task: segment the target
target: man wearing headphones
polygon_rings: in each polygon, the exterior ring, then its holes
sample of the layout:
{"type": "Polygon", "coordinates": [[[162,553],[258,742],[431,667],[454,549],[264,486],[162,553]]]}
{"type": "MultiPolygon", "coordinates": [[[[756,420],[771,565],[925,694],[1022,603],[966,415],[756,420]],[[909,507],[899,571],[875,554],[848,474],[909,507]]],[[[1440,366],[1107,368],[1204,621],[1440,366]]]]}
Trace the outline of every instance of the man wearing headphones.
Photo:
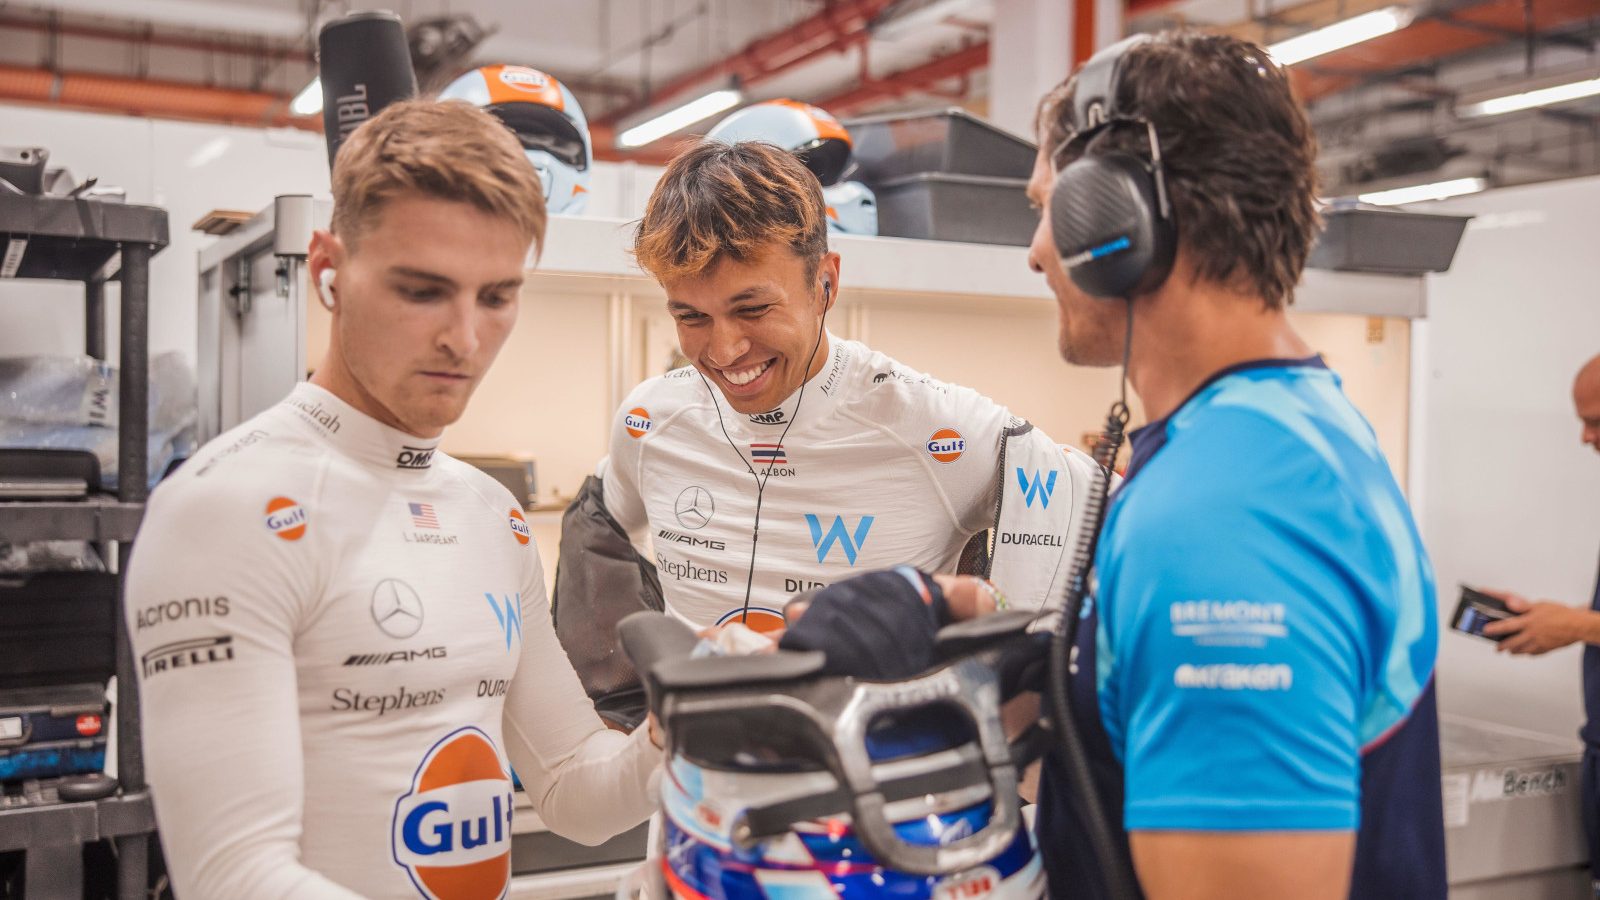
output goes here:
{"type": "Polygon", "coordinates": [[[538,177],[513,135],[488,114],[458,101],[391,104],[348,136],[332,170],[332,227],[313,236],[308,265],[332,319],[329,351],[315,375],[273,407],[211,442],[153,493],[127,577],[127,627],[140,662],[144,746],[158,821],[176,893],[196,898],[504,897],[511,878],[512,765],[542,820],[563,836],[595,844],[646,819],[654,805],[653,777],[661,757],[643,727],[629,737],[603,727],[551,630],[540,561],[518,503],[503,486],[438,449],[443,430],[457,419],[513,329],[528,256],[544,239],[546,215],[538,177]]]}
{"type": "MultiPolygon", "coordinates": [[[[700,628],[737,621],[761,632],[783,627],[783,605],[794,595],[864,570],[909,562],[932,571],[953,572],[972,536],[994,528],[993,576],[1000,590],[1017,606],[1036,607],[1060,588],[1078,509],[1096,467],[1086,455],[1062,450],[1039,431],[973,390],[943,383],[827,331],[826,317],[840,294],[841,256],[828,250],[825,206],[817,179],[798,159],[770,144],[706,141],[675,159],[655,189],[637,233],[635,252],[640,264],[661,282],[688,366],[646,381],[633,391],[616,414],[607,461],[563,523],[563,566],[557,575],[556,627],[582,674],[586,647],[602,666],[615,658],[611,624],[652,599],[610,612],[602,607],[627,592],[586,582],[609,555],[579,536],[584,515],[602,516],[637,549],[669,612],[700,628]]],[[[630,559],[623,575],[638,578],[630,559]]]]}
{"type": "Polygon", "coordinates": [[[1318,229],[1313,134],[1283,71],[1261,48],[1231,37],[1172,33],[1130,39],[1103,51],[1043,101],[1039,118],[1040,152],[1028,192],[1043,212],[1028,258],[1059,299],[1061,353],[1069,363],[1124,367],[1151,422],[1132,433],[1132,464],[1108,509],[1067,688],[1115,854],[1092,851],[1084,802],[1058,763],[1046,766],[1037,834],[1056,896],[1108,896],[1130,862],[1141,892],[1150,897],[1444,898],[1445,886],[1438,730],[1432,682],[1437,640],[1433,576],[1411,515],[1369,426],[1341,392],[1339,379],[1295,332],[1284,314],[1318,229]]]}

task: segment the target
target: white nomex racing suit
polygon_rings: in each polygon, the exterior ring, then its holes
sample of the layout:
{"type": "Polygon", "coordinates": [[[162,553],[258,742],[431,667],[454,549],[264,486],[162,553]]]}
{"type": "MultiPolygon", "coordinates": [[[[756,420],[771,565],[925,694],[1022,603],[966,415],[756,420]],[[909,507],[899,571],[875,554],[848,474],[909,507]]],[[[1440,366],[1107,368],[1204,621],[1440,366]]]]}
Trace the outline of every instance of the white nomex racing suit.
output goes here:
{"type": "Polygon", "coordinates": [[[1040,431],[971,389],[939,382],[861,344],[829,335],[822,369],[778,409],[754,415],[740,414],[690,366],[645,381],[633,391],[616,414],[608,458],[600,466],[606,509],[658,571],[667,611],[699,627],[735,620],[742,615],[755,546],[748,626],[763,631],[780,627],[782,606],[791,596],[861,571],[908,564],[931,572],[953,572],[970,537],[993,528],[992,578],[1016,607],[1033,608],[1060,600],[1077,536],[1078,513],[1100,468],[1085,453],[1059,447],[1040,431]],[[759,482],[763,480],[758,538],[754,538],[759,482]]]}
{"type": "Polygon", "coordinates": [[[654,806],[658,753],[642,728],[630,736],[608,730],[596,716],[551,628],[540,560],[517,502],[494,480],[437,450],[437,444],[385,427],[316,386],[301,384],[284,401],[212,442],[154,492],[128,572],[126,615],[139,670],[148,775],[175,891],[190,898],[503,897],[510,879],[512,767],[546,825],[567,838],[595,844],[646,819],[654,806]]]}

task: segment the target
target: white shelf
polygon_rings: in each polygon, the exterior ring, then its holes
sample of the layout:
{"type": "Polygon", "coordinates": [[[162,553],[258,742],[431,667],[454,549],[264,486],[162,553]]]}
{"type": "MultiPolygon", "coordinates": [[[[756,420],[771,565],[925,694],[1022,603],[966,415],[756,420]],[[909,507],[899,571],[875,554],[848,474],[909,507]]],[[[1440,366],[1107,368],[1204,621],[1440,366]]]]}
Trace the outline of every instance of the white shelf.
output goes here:
{"type": "MultiPolygon", "coordinates": [[[[842,257],[841,280],[845,297],[868,295],[874,300],[902,298],[913,302],[1017,300],[1034,303],[1055,303],[1042,276],[1030,271],[1027,260],[1028,248],[893,238],[832,235],[829,242],[842,257]]],[[[630,252],[635,221],[617,219],[553,216],[536,278],[569,291],[602,295],[621,292],[660,296],[659,286],[635,264],[630,252]]],[[[1419,318],[1427,312],[1423,278],[1312,270],[1306,270],[1294,307],[1297,311],[1419,318]]]]}

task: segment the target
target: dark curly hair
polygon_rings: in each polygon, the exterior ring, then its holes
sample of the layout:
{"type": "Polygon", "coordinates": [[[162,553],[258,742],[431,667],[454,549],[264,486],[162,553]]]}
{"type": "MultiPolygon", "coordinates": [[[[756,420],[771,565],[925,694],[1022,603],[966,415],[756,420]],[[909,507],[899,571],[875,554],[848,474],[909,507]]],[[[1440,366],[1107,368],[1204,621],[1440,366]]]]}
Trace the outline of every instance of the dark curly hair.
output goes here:
{"type": "MultiPolygon", "coordinates": [[[[1157,132],[1180,241],[1192,259],[1197,278],[1259,295],[1269,307],[1280,308],[1292,301],[1294,289],[1321,225],[1317,207],[1316,141],[1305,111],[1293,96],[1286,73],[1261,47],[1234,37],[1171,30],[1130,49],[1122,62],[1115,104],[1121,113],[1149,119],[1157,132]]],[[[1086,145],[1063,146],[1076,128],[1072,98],[1075,74],[1042,99],[1037,123],[1041,146],[1051,150],[1056,171],[1080,155],[1098,155],[1117,149],[1145,156],[1148,142],[1142,129],[1115,128],[1099,134],[1086,145]]]]}

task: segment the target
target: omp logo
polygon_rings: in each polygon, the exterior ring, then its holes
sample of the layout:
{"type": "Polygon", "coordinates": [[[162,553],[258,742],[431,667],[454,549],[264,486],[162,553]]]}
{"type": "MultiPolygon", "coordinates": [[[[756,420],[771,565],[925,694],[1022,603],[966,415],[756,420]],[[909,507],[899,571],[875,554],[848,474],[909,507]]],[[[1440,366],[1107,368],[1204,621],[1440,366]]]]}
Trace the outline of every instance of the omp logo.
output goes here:
{"type": "Polygon", "coordinates": [[[641,407],[636,407],[625,414],[623,421],[626,431],[634,438],[639,438],[650,431],[653,426],[653,422],[647,410],[641,407]]]}
{"type": "Polygon", "coordinates": [[[785,411],[781,408],[761,413],[751,414],[748,417],[752,423],[772,425],[781,424],[785,421],[785,411]]]}
{"type": "Polygon", "coordinates": [[[531,537],[531,531],[521,511],[513,507],[508,510],[508,522],[510,529],[518,543],[522,545],[527,545],[531,537]]]}
{"type": "Polygon", "coordinates": [[[847,528],[842,517],[835,516],[829,529],[824,533],[818,516],[811,514],[805,515],[819,563],[825,562],[828,555],[836,543],[840,545],[849,565],[854,566],[874,520],[874,516],[864,516],[860,518],[852,534],[847,528]]]}
{"type": "Polygon", "coordinates": [[[1035,471],[1030,479],[1023,469],[1019,467],[1015,470],[1019,487],[1023,493],[1026,506],[1031,509],[1036,499],[1040,501],[1041,508],[1047,508],[1051,499],[1058,475],[1058,471],[1050,470],[1047,477],[1043,477],[1043,473],[1035,471]]]}
{"type": "Polygon", "coordinates": [[[942,428],[933,433],[926,443],[926,448],[932,458],[941,463],[949,463],[958,460],[963,454],[966,448],[966,441],[959,432],[950,428],[942,428]]]}
{"type": "Polygon", "coordinates": [[[1288,664],[1257,664],[1253,665],[1225,664],[1192,665],[1184,664],[1177,667],[1174,674],[1174,686],[1183,689],[1200,689],[1270,691],[1287,691],[1293,686],[1293,670],[1288,664]]]}
{"type": "Polygon", "coordinates": [[[786,626],[786,621],[781,612],[770,608],[751,606],[747,612],[742,608],[732,610],[717,620],[716,625],[720,626],[735,622],[740,622],[752,630],[761,633],[769,633],[783,630],[786,626]]]}
{"type": "Polygon", "coordinates": [[[468,725],[449,734],[429,749],[415,772],[409,790],[396,800],[391,826],[392,857],[423,896],[435,900],[495,900],[506,895],[511,873],[512,784],[497,747],[482,730],[468,725]]]}
{"type": "Polygon", "coordinates": [[[425,469],[430,467],[435,448],[431,447],[424,448],[420,447],[402,446],[396,457],[396,467],[404,469],[425,469]]]}
{"type": "Polygon", "coordinates": [[[518,642],[522,640],[520,602],[520,593],[506,596],[503,601],[497,600],[494,594],[486,592],[485,596],[505,636],[506,650],[510,651],[512,643],[512,632],[515,631],[518,642]]]}
{"type": "Polygon", "coordinates": [[[266,527],[279,538],[288,541],[296,541],[303,537],[307,529],[307,513],[295,500],[280,496],[270,499],[264,510],[266,527]]]}

